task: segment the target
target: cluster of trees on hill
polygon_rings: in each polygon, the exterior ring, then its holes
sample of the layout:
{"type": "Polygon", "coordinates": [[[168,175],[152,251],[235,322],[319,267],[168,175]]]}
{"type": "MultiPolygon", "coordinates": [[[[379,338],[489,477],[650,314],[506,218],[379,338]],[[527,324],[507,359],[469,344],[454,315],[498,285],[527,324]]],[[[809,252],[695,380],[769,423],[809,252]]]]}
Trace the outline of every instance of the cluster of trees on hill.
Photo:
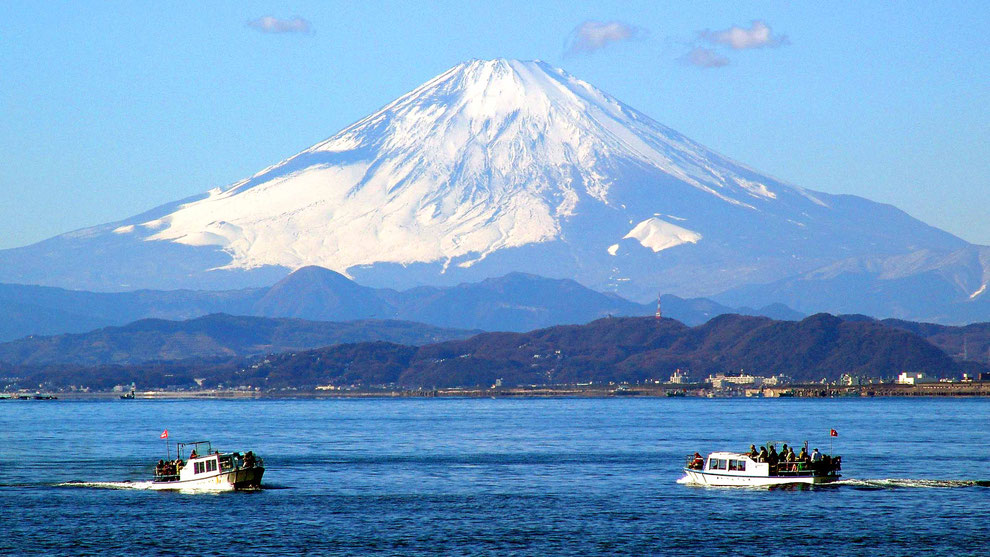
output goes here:
{"type": "Polygon", "coordinates": [[[603,318],[585,325],[558,326],[524,333],[482,333],[467,339],[416,346],[380,341],[342,344],[317,349],[273,354],[261,357],[149,363],[127,366],[18,368],[1,376],[16,375],[24,384],[81,385],[100,388],[133,382],[145,388],[248,385],[265,389],[312,388],[318,385],[391,385],[412,388],[488,385],[501,378],[504,385],[559,384],[586,382],[665,380],[678,368],[697,381],[717,372],[745,372],[760,375],[783,374],[800,383],[839,378],[844,373],[874,377],[893,377],[902,371],[921,372],[934,376],[957,376],[963,371],[986,370],[986,366],[970,362],[956,362],[940,349],[910,331],[869,320],[844,319],[820,313],[798,322],[726,314],[694,328],[670,319],[638,318],[603,318]]]}

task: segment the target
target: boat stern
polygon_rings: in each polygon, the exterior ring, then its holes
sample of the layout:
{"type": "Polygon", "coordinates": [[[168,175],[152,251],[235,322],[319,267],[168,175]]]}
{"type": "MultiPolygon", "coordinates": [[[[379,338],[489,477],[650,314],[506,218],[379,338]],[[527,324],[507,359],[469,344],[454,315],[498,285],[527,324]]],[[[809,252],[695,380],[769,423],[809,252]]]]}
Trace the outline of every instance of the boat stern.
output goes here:
{"type": "Polygon", "coordinates": [[[260,487],[262,478],[265,470],[263,467],[258,466],[250,468],[242,468],[230,472],[230,482],[235,489],[255,489],[260,487]]]}

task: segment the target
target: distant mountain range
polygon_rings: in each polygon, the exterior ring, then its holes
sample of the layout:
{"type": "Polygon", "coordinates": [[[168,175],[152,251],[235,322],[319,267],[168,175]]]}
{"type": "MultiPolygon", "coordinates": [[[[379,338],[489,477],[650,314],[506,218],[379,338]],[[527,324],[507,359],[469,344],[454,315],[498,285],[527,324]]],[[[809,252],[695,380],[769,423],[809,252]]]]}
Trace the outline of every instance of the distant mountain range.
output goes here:
{"type": "MultiPolygon", "coordinates": [[[[720,305],[756,307],[779,302],[804,313],[827,311],[950,323],[990,320],[990,248],[975,245],[917,220],[894,207],[849,195],[832,195],[788,184],[708,149],[581,80],[543,62],[496,59],[460,63],[331,137],[246,179],[121,220],[68,233],[28,246],[0,251],[0,281],[105,292],[181,288],[227,290],[271,284],[297,269],[320,264],[368,286],[407,289],[422,285],[449,287],[522,272],[569,280],[648,304],[658,291],[689,297],[713,297],[720,305]]],[[[479,308],[496,322],[509,313],[521,329],[543,320],[540,307],[479,308]]],[[[347,297],[329,301],[340,310],[391,311],[402,305],[374,296],[368,308],[347,297]]],[[[39,324],[77,318],[93,327],[92,313],[66,310],[38,313],[39,324]]],[[[280,306],[248,295],[241,301],[266,316],[280,306]]],[[[10,311],[27,320],[31,315],[30,301],[20,300],[10,311]]],[[[467,327],[472,308],[447,316],[467,327]]],[[[217,308],[214,300],[199,300],[212,311],[245,312],[217,308]]],[[[337,292],[314,290],[306,294],[336,296],[337,292]]],[[[303,313],[307,300],[293,301],[303,313]]],[[[458,295],[447,290],[438,299],[458,295]]]]}
{"type": "Polygon", "coordinates": [[[771,300],[782,303],[801,312],[857,313],[883,317],[948,324],[965,324],[990,320],[990,296],[985,295],[990,278],[990,246],[968,246],[954,251],[921,250],[907,254],[889,257],[856,257],[842,260],[810,272],[802,273],[769,283],[740,286],[714,296],[714,300],[727,305],[750,305],[771,300]]]}
{"type": "MultiPolygon", "coordinates": [[[[30,336],[82,333],[109,326],[120,326],[137,320],[149,318],[184,320],[214,313],[266,317],[286,317],[322,321],[346,321],[358,319],[385,319],[414,321],[445,328],[524,331],[565,323],[583,323],[609,315],[653,315],[656,304],[636,304],[612,294],[603,294],[566,279],[549,279],[520,273],[449,287],[421,287],[403,291],[364,287],[335,272],[317,267],[304,267],[270,287],[225,291],[141,291],[118,293],[81,292],[49,287],[14,285],[0,285],[0,342],[30,336]]],[[[799,319],[804,316],[779,304],[760,309],[732,308],[704,299],[685,300],[671,295],[662,297],[663,314],[690,324],[700,324],[721,313],[759,314],[784,319],[799,319]]]]}
{"type": "MultiPolygon", "coordinates": [[[[524,333],[482,333],[466,339],[415,346],[389,342],[358,342],[249,358],[211,358],[106,366],[17,366],[12,371],[28,384],[78,385],[99,388],[135,382],[143,388],[214,386],[250,386],[265,389],[296,388],[311,389],[317,385],[390,385],[414,388],[489,385],[502,378],[504,385],[555,384],[586,382],[665,380],[678,368],[697,381],[717,372],[769,375],[784,374],[797,381],[836,380],[843,373],[873,377],[892,377],[903,371],[922,372],[930,376],[957,377],[964,371],[985,371],[990,367],[974,362],[957,362],[940,349],[909,330],[866,319],[818,314],[799,321],[777,321],[762,317],[724,315],[692,328],[674,320],[648,317],[604,318],[585,325],[556,326],[524,333]]],[[[140,329],[150,327],[148,347],[167,339],[175,351],[187,346],[222,346],[214,355],[228,356],[238,345],[255,351],[272,343],[273,334],[260,336],[247,329],[244,340],[231,335],[230,316],[216,316],[198,322],[194,328],[209,330],[219,320],[218,334],[226,336],[226,344],[177,332],[191,327],[175,323],[172,336],[162,336],[153,329],[161,323],[145,322],[126,332],[108,331],[105,337],[140,339],[140,329]]],[[[276,321],[270,324],[275,329],[312,332],[316,325],[276,321]]],[[[362,326],[388,328],[389,323],[362,326]]],[[[93,352],[82,345],[83,354],[93,352]]]]}

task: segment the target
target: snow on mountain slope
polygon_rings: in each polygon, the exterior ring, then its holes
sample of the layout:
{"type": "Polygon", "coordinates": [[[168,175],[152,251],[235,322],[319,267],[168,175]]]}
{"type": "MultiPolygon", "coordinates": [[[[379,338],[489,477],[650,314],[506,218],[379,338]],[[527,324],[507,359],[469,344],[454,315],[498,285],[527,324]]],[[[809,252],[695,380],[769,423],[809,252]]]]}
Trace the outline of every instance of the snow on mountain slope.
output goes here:
{"type": "MultiPolygon", "coordinates": [[[[459,265],[468,266],[497,250],[559,239],[562,223],[584,203],[615,204],[611,190],[619,160],[655,169],[731,205],[752,208],[754,199],[776,199],[774,187],[734,172],[722,158],[626,106],[584,82],[541,62],[471,61],[455,67],[325,141],[228,189],[215,189],[205,198],[137,228],[117,229],[120,234],[153,231],[148,240],[168,240],[193,246],[218,245],[233,257],[228,267],[245,268],[274,264],[294,268],[313,263],[345,273],[352,266],[388,262],[404,264],[450,260],[468,255],[459,265]]],[[[804,190],[796,190],[818,204],[825,204],[804,190]]]]}
{"type": "Polygon", "coordinates": [[[656,252],[686,243],[696,243],[703,238],[700,234],[673,224],[663,221],[655,216],[640,223],[622,239],[632,238],[638,240],[641,245],[651,249],[656,252]]]}

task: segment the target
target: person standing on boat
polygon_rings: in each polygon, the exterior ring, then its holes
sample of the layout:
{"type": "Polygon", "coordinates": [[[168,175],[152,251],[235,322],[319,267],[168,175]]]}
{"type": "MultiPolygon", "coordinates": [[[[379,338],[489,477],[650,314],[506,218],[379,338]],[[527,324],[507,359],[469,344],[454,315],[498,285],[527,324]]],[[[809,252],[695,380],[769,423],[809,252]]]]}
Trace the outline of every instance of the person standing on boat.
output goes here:
{"type": "Polygon", "coordinates": [[[766,447],[762,446],[761,445],[759,454],[757,458],[758,463],[759,462],[767,462],[768,460],[768,453],[766,447]]]}
{"type": "Polygon", "coordinates": [[[787,452],[786,457],[788,464],[788,470],[793,471],[797,471],[797,458],[794,452],[792,447],[790,447],[787,452]]]}
{"type": "Polygon", "coordinates": [[[748,455],[749,456],[754,459],[757,458],[758,454],[755,445],[751,444],[750,449],[748,455]]]}

